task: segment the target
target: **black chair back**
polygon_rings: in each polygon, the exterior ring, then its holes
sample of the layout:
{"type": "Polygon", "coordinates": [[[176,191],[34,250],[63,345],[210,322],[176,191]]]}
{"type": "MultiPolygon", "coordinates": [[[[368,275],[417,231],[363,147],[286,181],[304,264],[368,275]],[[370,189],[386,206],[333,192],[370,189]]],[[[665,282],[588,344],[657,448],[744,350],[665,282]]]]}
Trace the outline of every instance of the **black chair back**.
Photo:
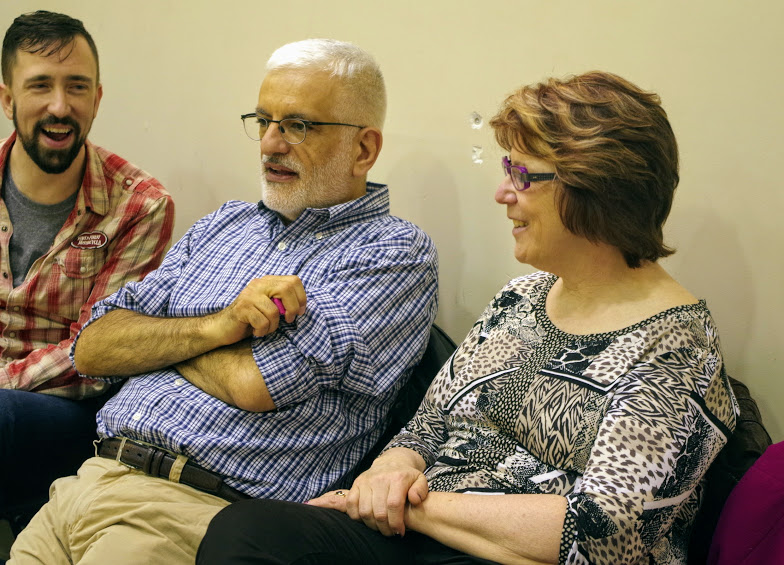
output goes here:
{"type": "Polygon", "coordinates": [[[690,541],[688,560],[688,565],[705,565],[712,538],[722,509],[731,491],[745,473],[771,444],[771,438],[763,424],[760,412],[746,385],[732,377],[728,377],[740,408],[735,430],[706,473],[705,489],[701,506],[696,518],[690,541]]]}
{"type": "Polygon", "coordinates": [[[427,347],[420,362],[416,365],[409,380],[399,393],[391,410],[389,423],[376,444],[360,462],[356,468],[356,475],[367,469],[373,461],[387,444],[414,415],[422,400],[432,380],[457,347],[454,341],[437,325],[433,324],[430,331],[430,335],[427,347]]]}

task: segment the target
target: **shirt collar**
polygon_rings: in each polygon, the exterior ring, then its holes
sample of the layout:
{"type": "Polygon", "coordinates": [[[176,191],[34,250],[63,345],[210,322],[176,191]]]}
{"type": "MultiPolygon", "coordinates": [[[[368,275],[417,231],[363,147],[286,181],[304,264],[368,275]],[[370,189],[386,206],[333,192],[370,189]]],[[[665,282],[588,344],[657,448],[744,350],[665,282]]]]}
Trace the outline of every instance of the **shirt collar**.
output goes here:
{"type": "MultiPolygon", "coordinates": [[[[366,182],[366,194],[353,200],[325,208],[308,208],[293,222],[287,227],[309,225],[317,225],[322,228],[332,225],[341,224],[345,222],[370,221],[389,214],[389,194],[388,185],[366,182]]],[[[260,201],[258,205],[259,212],[264,215],[273,216],[282,224],[282,222],[277,214],[260,201]]]]}
{"type": "MultiPolygon", "coordinates": [[[[109,191],[101,160],[98,156],[95,148],[88,139],[85,144],[86,150],[86,162],[85,171],[80,189],[79,202],[83,202],[83,206],[100,215],[106,215],[109,210],[109,191]]],[[[5,172],[10,151],[17,138],[17,132],[15,131],[0,145],[0,179],[5,172]]]]}
{"type": "Polygon", "coordinates": [[[98,157],[95,147],[88,139],[85,144],[86,150],[86,165],[81,187],[81,194],[84,199],[84,203],[85,207],[100,215],[105,216],[109,211],[109,190],[101,159],[98,157]]]}

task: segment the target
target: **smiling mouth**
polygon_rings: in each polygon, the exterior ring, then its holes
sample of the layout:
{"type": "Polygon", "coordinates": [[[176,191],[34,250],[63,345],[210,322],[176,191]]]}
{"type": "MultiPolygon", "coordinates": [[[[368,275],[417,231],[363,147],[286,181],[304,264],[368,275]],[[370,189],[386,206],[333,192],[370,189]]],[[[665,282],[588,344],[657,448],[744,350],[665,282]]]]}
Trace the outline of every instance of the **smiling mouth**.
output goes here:
{"type": "Polygon", "coordinates": [[[45,126],[42,129],[43,134],[49,138],[55,141],[62,141],[68,138],[68,137],[73,131],[71,127],[60,125],[51,125],[45,126]]]}
{"type": "Polygon", "coordinates": [[[526,227],[528,226],[528,222],[517,220],[513,220],[513,225],[515,228],[520,227],[526,227]]]}

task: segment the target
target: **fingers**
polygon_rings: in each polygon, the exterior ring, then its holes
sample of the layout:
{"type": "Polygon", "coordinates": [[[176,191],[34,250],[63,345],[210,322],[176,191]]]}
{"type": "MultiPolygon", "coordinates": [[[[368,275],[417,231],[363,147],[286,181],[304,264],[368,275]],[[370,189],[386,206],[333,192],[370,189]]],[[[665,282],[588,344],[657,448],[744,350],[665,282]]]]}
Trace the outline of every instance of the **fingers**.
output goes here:
{"type": "Polygon", "coordinates": [[[280,300],[285,308],[285,318],[288,323],[293,322],[296,316],[305,314],[307,300],[304,287],[298,277],[292,277],[295,281],[290,281],[290,285],[283,290],[279,291],[283,295],[277,294],[270,295],[280,300]]]}
{"type": "Polygon", "coordinates": [[[276,331],[279,327],[281,316],[279,305],[285,310],[284,319],[289,323],[293,322],[297,315],[304,314],[307,300],[302,282],[297,276],[266,276],[250,281],[226,310],[235,327],[231,331],[231,336],[240,335],[244,330],[244,337],[251,335],[258,337],[262,337],[276,331]]]}
{"type": "Polygon", "coordinates": [[[253,290],[246,287],[235,300],[230,307],[231,317],[241,324],[245,324],[250,327],[252,336],[261,337],[275,331],[278,327],[280,320],[280,315],[276,306],[269,298],[263,295],[257,296],[253,290]]]}
{"type": "Polygon", "coordinates": [[[336,491],[330,491],[314,499],[308,501],[307,504],[327,508],[338,510],[345,513],[346,512],[347,490],[338,490],[336,491]]]}
{"type": "MultiPolygon", "coordinates": [[[[366,526],[377,531],[386,536],[390,536],[395,533],[388,523],[388,511],[387,502],[389,490],[387,485],[383,484],[377,484],[373,488],[363,487],[356,489],[359,500],[357,506],[357,512],[360,520],[364,522],[366,526]]],[[[354,493],[356,488],[352,487],[350,498],[354,493]]]]}
{"type": "Polygon", "coordinates": [[[399,486],[403,488],[392,488],[388,491],[386,501],[386,523],[390,533],[385,535],[397,534],[401,536],[405,534],[405,524],[404,520],[405,508],[407,501],[407,492],[404,485],[399,486]]]}
{"type": "Polygon", "coordinates": [[[420,475],[408,491],[408,500],[411,504],[416,506],[422,503],[428,495],[428,487],[427,480],[424,474],[420,474],[420,475]]]}
{"type": "Polygon", "coordinates": [[[283,307],[285,312],[283,313],[285,320],[289,323],[293,322],[296,316],[304,314],[307,301],[305,290],[301,280],[296,276],[273,276],[269,275],[252,281],[248,286],[255,285],[261,296],[265,296],[271,299],[276,299],[283,307]]]}
{"type": "Polygon", "coordinates": [[[391,473],[377,473],[369,471],[357,479],[348,495],[346,503],[346,511],[352,519],[363,522],[368,527],[378,531],[386,536],[397,535],[405,535],[405,513],[408,491],[416,477],[408,473],[395,472],[391,473]]]}
{"type": "Polygon", "coordinates": [[[426,477],[418,468],[406,460],[407,455],[388,454],[375,460],[372,467],[357,477],[349,491],[332,491],[310,501],[313,505],[341,510],[354,520],[363,522],[366,526],[387,536],[406,534],[405,515],[408,503],[419,504],[427,497],[428,489],[426,477]]]}

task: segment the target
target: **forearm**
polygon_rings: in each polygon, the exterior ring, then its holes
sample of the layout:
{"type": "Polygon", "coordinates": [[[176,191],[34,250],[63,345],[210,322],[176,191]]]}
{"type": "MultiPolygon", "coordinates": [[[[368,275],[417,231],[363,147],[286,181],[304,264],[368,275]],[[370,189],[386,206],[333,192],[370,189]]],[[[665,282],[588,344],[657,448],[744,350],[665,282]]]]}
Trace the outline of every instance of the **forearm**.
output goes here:
{"type": "Polygon", "coordinates": [[[81,374],[95,377],[116,376],[129,376],[167,367],[225,344],[220,342],[210,328],[210,317],[194,318],[163,318],[151,317],[123,309],[117,309],[96,320],[82,331],[76,343],[74,354],[74,365],[81,374]]]}
{"type": "Polygon", "coordinates": [[[448,546],[470,554],[506,564],[537,564],[558,562],[561,535],[566,511],[566,498],[555,495],[478,495],[455,493],[431,492],[420,505],[408,505],[405,516],[406,527],[429,536],[448,546]]]}
{"type": "Polygon", "coordinates": [[[175,368],[187,380],[207,393],[229,404],[248,411],[261,412],[274,410],[275,406],[263,378],[255,361],[249,339],[236,344],[216,349],[176,364],[175,368]]]}

